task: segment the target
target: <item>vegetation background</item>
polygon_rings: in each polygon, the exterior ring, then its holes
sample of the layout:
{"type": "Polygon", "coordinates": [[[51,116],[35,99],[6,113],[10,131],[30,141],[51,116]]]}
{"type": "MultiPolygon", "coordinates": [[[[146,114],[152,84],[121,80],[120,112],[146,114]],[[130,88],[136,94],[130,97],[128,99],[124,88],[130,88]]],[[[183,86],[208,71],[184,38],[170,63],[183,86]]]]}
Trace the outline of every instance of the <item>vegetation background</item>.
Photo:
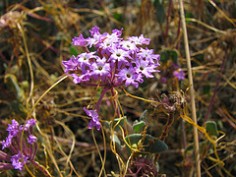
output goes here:
{"type": "MultiPolygon", "coordinates": [[[[72,38],[82,33],[86,36],[90,28],[96,25],[100,27],[102,32],[111,32],[113,28],[123,29],[123,37],[143,34],[152,40],[150,47],[161,55],[160,73],[154,78],[145,81],[138,90],[129,87],[128,91],[134,95],[148,99],[160,100],[160,94],[177,91],[182,95],[185,102],[185,109],[190,117],[190,102],[186,60],[180,16],[179,2],[172,0],[24,0],[1,0],[0,5],[0,119],[1,140],[5,138],[7,125],[13,119],[23,122],[30,117],[38,118],[38,127],[35,131],[38,138],[38,144],[37,161],[49,171],[52,176],[119,176],[119,169],[115,155],[111,150],[109,142],[109,131],[105,127],[103,132],[87,130],[88,119],[84,116],[83,107],[93,102],[98,93],[96,89],[75,85],[70,78],[60,81],[64,75],[62,60],[69,59],[71,55],[83,51],[70,45],[72,38]],[[176,62],[186,72],[186,79],[178,83],[173,79],[171,65],[176,62]],[[101,157],[106,152],[106,158],[101,157]]],[[[206,128],[207,121],[211,127],[208,131],[215,141],[214,146],[203,133],[199,132],[201,168],[201,176],[236,176],[236,163],[235,159],[236,149],[236,118],[236,96],[235,92],[236,86],[236,0],[184,0],[184,6],[186,19],[193,75],[198,125],[206,128]]],[[[160,155],[158,162],[158,176],[192,176],[196,172],[193,148],[193,124],[184,121],[181,117],[177,117],[175,121],[168,127],[168,136],[164,139],[169,148],[160,155]]],[[[153,135],[160,136],[166,124],[167,116],[156,109],[153,105],[128,96],[120,90],[119,96],[122,107],[128,120],[131,124],[141,116],[146,109],[148,119],[146,124],[147,128],[153,135]]],[[[0,172],[0,176],[43,176],[39,170],[31,168],[32,173],[26,170],[22,172],[14,170],[0,172]]],[[[101,110],[104,117],[108,117],[112,115],[109,107],[104,104],[101,110]]],[[[127,166],[131,168],[132,160],[127,166]]]]}

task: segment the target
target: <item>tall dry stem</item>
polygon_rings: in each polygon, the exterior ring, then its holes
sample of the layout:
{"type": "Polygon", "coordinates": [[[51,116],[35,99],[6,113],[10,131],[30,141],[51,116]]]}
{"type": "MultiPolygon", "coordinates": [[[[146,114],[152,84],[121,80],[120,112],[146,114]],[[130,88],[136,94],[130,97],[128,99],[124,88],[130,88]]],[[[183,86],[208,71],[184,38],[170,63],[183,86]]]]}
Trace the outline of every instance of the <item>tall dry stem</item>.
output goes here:
{"type": "MultiPolygon", "coordinates": [[[[180,12],[182,24],[184,39],[185,50],[187,62],[188,76],[190,88],[191,105],[191,109],[192,117],[193,121],[197,124],[196,108],[195,103],[195,93],[194,89],[192,73],[191,62],[190,56],[188,39],[187,30],[186,26],[185,19],[184,9],[183,0],[179,0],[180,8],[180,12]]],[[[194,150],[196,166],[196,175],[197,177],[201,177],[201,166],[199,150],[199,144],[198,131],[196,126],[193,126],[194,138],[194,150]]]]}

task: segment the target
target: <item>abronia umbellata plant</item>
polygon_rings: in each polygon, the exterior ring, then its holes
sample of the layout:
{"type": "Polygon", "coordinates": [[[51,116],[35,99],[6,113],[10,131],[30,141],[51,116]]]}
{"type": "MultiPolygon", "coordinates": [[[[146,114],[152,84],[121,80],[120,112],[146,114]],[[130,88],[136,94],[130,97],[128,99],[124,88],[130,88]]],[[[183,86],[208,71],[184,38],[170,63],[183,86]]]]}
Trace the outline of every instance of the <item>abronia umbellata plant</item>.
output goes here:
{"type": "Polygon", "coordinates": [[[86,51],[76,56],[72,56],[69,60],[63,61],[64,71],[73,78],[73,82],[76,84],[80,84],[97,87],[98,85],[103,88],[100,98],[93,110],[89,110],[85,107],[84,110],[91,120],[88,126],[89,130],[94,127],[99,131],[101,127],[98,114],[101,101],[106,92],[109,91],[114,92],[114,88],[126,86],[124,87],[132,86],[138,89],[139,85],[144,82],[144,78],[153,78],[155,73],[160,71],[156,68],[160,65],[159,63],[160,55],[154,53],[153,49],[148,49],[147,46],[150,42],[150,38],[146,38],[142,35],[138,36],[132,36],[125,39],[121,38],[122,30],[114,29],[111,34],[107,33],[100,33],[99,27],[95,26],[90,31],[90,37],[86,38],[81,34],[77,37],[73,37],[72,44],[75,46],[82,47],[86,51]]]}

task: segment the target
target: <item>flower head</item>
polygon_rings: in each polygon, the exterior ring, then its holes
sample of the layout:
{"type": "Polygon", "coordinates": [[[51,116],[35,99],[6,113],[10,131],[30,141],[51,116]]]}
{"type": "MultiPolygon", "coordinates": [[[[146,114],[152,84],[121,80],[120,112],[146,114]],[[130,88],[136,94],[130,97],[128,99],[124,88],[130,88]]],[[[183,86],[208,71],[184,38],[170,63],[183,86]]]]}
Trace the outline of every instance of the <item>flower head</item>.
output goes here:
{"type": "Polygon", "coordinates": [[[86,52],[82,53],[77,56],[73,56],[67,61],[62,62],[65,68],[65,72],[69,74],[73,79],[76,84],[83,83],[96,86],[98,85],[117,87],[124,85],[125,86],[130,86],[138,87],[140,82],[142,84],[144,77],[149,78],[154,77],[154,73],[159,72],[156,68],[159,66],[160,55],[154,54],[153,49],[143,48],[141,46],[147,46],[150,42],[150,38],[145,38],[142,34],[139,36],[132,36],[127,39],[123,39],[121,36],[122,34],[122,30],[114,29],[111,34],[107,33],[101,33],[99,27],[95,26],[89,31],[91,36],[85,39],[82,34],[78,37],[73,38],[72,43],[77,46],[88,47],[94,49],[93,51],[86,50],[86,52]]]}

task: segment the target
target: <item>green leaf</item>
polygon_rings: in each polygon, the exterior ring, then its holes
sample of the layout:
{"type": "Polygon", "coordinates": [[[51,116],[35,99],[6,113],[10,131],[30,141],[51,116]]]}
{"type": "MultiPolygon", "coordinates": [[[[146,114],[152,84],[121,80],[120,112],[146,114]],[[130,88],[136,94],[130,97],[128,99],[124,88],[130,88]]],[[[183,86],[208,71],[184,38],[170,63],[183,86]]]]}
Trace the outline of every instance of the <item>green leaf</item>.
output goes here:
{"type": "Polygon", "coordinates": [[[211,91],[211,89],[210,85],[207,85],[203,86],[203,93],[209,95],[210,95],[211,91]]]}
{"type": "Polygon", "coordinates": [[[77,56],[79,53],[78,49],[74,46],[70,46],[69,51],[71,55],[73,55],[77,56]]]}
{"type": "Polygon", "coordinates": [[[122,22],[123,22],[123,17],[121,13],[114,13],[113,16],[117,21],[122,22]]]}
{"type": "Polygon", "coordinates": [[[125,137],[126,140],[132,148],[133,147],[141,148],[142,149],[138,149],[142,152],[155,153],[159,153],[164,151],[168,149],[168,147],[165,142],[162,141],[148,134],[144,135],[135,133],[136,134],[131,134],[125,137]]]}
{"type": "Polygon", "coordinates": [[[178,60],[178,54],[176,50],[166,50],[162,52],[161,51],[160,58],[161,62],[162,62],[166,63],[168,60],[172,60],[173,62],[177,64],[178,60]]]}
{"type": "Polygon", "coordinates": [[[115,142],[115,143],[120,150],[121,148],[121,143],[117,135],[115,133],[113,137],[112,135],[112,141],[115,142]]]}
{"type": "Polygon", "coordinates": [[[206,130],[209,135],[217,137],[218,135],[218,131],[217,127],[216,122],[212,121],[207,121],[205,124],[206,130]]]}
{"type": "Polygon", "coordinates": [[[142,135],[137,133],[133,134],[131,134],[125,137],[126,141],[130,144],[129,145],[133,146],[135,143],[137,145],[141,139],[142,137],[142,135]]]}
{"type": "Polygon", "coordinates": [[[161,24],[165,21],[165,16],[166,18],[164,6],[162,0],[155,0],[154,3],[154,5],[156,9],[156,13],[158,22],[161,24]]]}
{"type": "Polygon", "coordinates": [[[144,130],[145,126],[145,122],[144,121],[140,121],[135,123],[134,122],[133,129],[134,133],[140,133],[144,130]]]}

